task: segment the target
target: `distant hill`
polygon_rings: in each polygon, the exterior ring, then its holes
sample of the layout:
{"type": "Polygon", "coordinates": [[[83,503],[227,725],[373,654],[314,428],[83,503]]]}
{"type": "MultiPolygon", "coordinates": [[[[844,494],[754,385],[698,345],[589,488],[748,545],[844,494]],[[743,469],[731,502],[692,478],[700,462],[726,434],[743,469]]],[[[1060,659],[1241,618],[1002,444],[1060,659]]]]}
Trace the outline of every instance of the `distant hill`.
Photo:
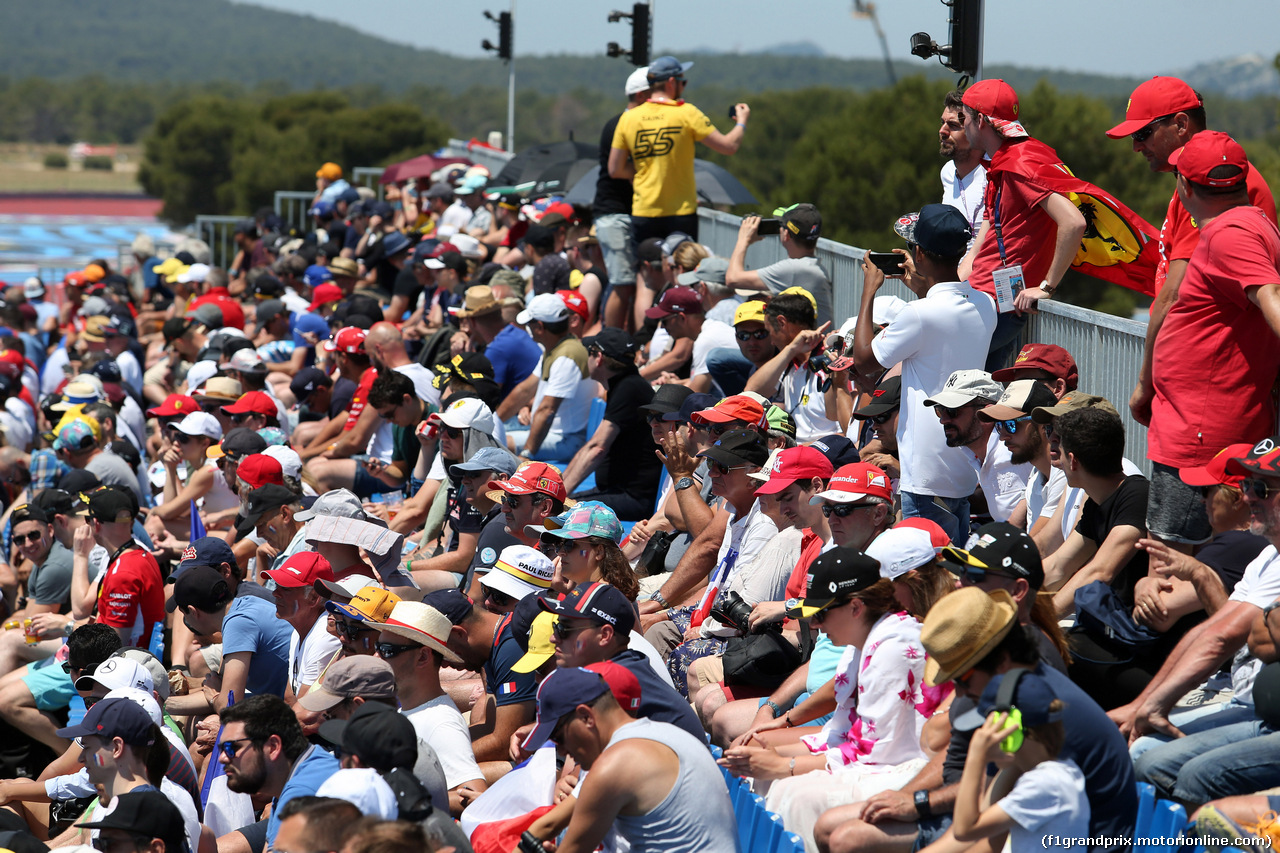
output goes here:
{"type": "MultiPolygon", "coordinates": [[[[494,59],[468,59],[387,42],[342,25],[304,16],[221,0],[43,0],[39,3],[0,2],[0,74],[13,79],[40,77],[63,79],[97,75],[107,80],[175,84],[217,81],[291,89],[375,86],[394,92],[417,86],[439,87],[455,95],[474,87],[506,89],[506,68],[494,59]]],[[[765,54],[706,54],[697,71],[696,85],[735,91],[787,90],[821,85],[859,89],[877,88],[889,82],[880,59],[847,60],[823,56],[808,43],[778,45],[765,54]]],[[[622,61],[601,56],[558,56],[518,57],[518,86],[550,96],[585,87],[614,95],[628,67],[622,61]]],[[[1188,70],[1188,81],[1203,90],[1244,98],[1257,94],[1280,94],[1280,76],[1267,60],[1255,56],[1188,70]]],[[[1138,80],[1044,69],[991,66],[988,71],[1024,88],[1045,77],[1062,89],[1112,97],[1126,96],[1138,80]]],[[[893,63],[899,78],[922,73],[933,79],[955,76],[934,62],[902,61],[893,63]]]]}

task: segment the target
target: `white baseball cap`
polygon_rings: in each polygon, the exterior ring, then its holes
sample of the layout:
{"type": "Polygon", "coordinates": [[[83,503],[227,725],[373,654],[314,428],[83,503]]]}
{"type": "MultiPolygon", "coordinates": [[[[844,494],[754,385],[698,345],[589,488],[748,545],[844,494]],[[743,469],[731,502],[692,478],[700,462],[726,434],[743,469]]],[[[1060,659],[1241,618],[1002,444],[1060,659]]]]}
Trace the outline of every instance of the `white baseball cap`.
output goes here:
{"type": "Polygon", "coordinates": [[[195,282],[202,283],[206,280],[211,270],[209,265],[200,263],[196,263],[191,265],[182,273],[178,275],[177,281],[181,283],[186,283],[195,282]]]}
{"type": "Polygon", "coordinates": [[[23,284],[24,296],[28,299],[35,299],[45,296],[45,287],[40,278],[32,276],[26,279],[23,284]]]}
{"type": "Polygon", "coordinates": [[[890,528],[879,535],[866,549],[865,554],[880,562],[880,573],[882,578],[894,580],[912,570],[921,568],[936,560],[937,553],[927,532],[918,528],[890,528]]]}
{"type": "Polygon", "coordinates": [[[537,320],[544,323],[561,321],[567,319],[569,315],[569,309],[563,299],[557,293],[535,295],[528,303],[525,309],[517,315],[516,322],[521,325],[527,324],[533,320],[537,320]]]}
{"type": "Polygon", "coordinates": [[[624,90],[626,95],[629,96],[651,89],[651,85],[648,80],[648,66],[638,68],[629,75],[626,81],[624,90]]]}
{"type": "Polygon", "coordinates": [[[981,370],[972,369],[955,371],[948,378],[942,390],[923,401],[926,407],[942,406],[948,408],[957,408],[974,402],[981,399],[991,402],[997,401],[1003,394],[1003,386],[993,380],[991,374],[981,370]]]}
{"type": "Polygon", "coordinates": [[[186,393],[191,394],[209,380],[218,374],[218,364],[211,360],[203,360],[192,365],[187,374],[187,389],[186,393]]]}
{"type": "Polygon", "coordinates": [[[431,414],[428,419],[456,429],[475,429],[493,436],[495,425],[492,410],[482,401],[476,398],[464,398],[452,402],[441,412],[431,414]]]}
{"type": "Polygon", "coordinates": [[[549,589],[554,573],[554,564],[544,553],[526,545],[512,545],[503,549],[490,571],[481,577],[480,584],[518,599],[549,589]]]}
{"type": "Polygon", "coordinates": [[[288,445],[274,445],[266,448],[262,453],[275,459],[281,464],[283,475],[294,478],[300,478],[301,474],[302,461],[299,454],[288,445]]]}
{"type": "Polygon", "coordinates": [[[204,412],[192,412],[185,417],[172,428],[189,436],[206,436],[217,442],[221,441],[223,437],[221,425],[214,415],[204,412]]]}
{"type": "Polygon", "coordinates": [[[154,690],[154,683],[150,672],[142,665],[136,661],[120,657],[110,657],[95,668],[92,674],[83,675],[75,681],[76,690],[91,690],[94,683],[100,684],[110,690],[122,688],[136,688],[149,694],[154,690]]]}

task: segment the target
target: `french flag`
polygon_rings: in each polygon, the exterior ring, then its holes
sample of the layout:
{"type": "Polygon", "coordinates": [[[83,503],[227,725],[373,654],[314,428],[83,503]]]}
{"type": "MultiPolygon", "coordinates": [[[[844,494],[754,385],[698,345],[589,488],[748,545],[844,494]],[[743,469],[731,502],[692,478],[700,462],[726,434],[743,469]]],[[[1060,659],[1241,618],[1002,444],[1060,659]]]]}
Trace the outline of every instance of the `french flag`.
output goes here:
{"type": "Polygon", "coordinates": [[[509,681],[498,686],[498,695],[510,695],[517,691],[517,683],[514,681],[509,681]]]}

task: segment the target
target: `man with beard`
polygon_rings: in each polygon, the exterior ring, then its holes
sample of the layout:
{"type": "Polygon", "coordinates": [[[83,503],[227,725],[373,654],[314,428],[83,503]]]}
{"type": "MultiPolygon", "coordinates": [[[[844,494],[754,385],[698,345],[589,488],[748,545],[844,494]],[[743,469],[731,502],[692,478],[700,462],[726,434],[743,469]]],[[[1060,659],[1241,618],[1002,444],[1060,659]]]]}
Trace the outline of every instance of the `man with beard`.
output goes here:
{"type": "Polygon", "coordinates": [[[1001,397],[1001,387],[983,370],[963,370],[952,373],[942,391],[925,400],[924,406],[932,407],[942,425],[947,446],[966,449],[964,456],[974,468],[990,515],[997,521],[1025,518],[1026,510],[1021,498],[1030,472],[1029,464],[1012,464],[1008,450],[993,432],[993,423],[977,418],[977,411],[1001,397]]]}
{"type": "Polygon", "coordinates": [[[1047,385],[1034,379],[1021,379],[1011,383],[997,402],[978,411],[978,420],[994,423],[996,433],[1009,452],[1011,462],[1016,465],[1029,464],[1032,469],[1023,496],[1025,507],[1022,526],[1033,538],[1048,526],[1066,490],[1065,473],[1051,466],[1044,426],[1032,420],[1031,413],[1035,408],[1053,406],[1058,401],[1047,385]]]}
{"type": "Polygon", "coordinates": [[[959,210],[969,223],[975,236],[984,222],[984,198],[987,182],[986,169],[982,162],[984,152],[970,143],[964,131],[962,91],[956,90],[946,94],[939,132],[940,142],[939,154],[946,159],[940,174],[943,190],[942,202],[959,210]]]}
{"type": "Polygon", "coordinates": [[[339,769],[339,760],[319,747],[309,744],[292,710],[280,697],[269,694],[255,694],[219,712],[223,728],[218,759],[224,768],[228,787],[232,792],[252,794],[260,801],[269,798],[272,806],[270,819],[237,830],[248,839],[250,849],[262,850],[262,838],[273,845],[280,824],[279,815],[283,806],[294,797],[314,795],[324,781],[339,769]]]}

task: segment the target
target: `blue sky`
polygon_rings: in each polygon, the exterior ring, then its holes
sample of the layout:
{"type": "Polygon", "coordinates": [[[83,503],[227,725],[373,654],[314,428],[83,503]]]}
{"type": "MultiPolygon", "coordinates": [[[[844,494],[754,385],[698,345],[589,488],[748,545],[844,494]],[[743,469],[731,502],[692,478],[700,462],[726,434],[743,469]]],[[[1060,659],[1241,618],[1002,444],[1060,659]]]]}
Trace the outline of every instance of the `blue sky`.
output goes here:
{"type": "MultiPolygon", "coordinates": [[[[1266,0],[986,0],[985,55],[987,62],[1126,75],[1170,73],[1204,62],[1253,53],[1272,58],[1280,47],[1274,35],[1280,30],[1280,1],[1266,0]]],[[[833,56],[880,58],[880,47],[870,22],[851,18],[852,0],[655,0],[655,47],[676,52],[703,47],[749,52],[781,43],[811,41],[833,56]]],[[[340,22],[382,38],[467,56],[481,56],[480,40],[493,37],[497,29],[482,17],[483,9],[507,10],[509,0],[370,0],[356,5],[347,0],[255,0],[256,4],[340,22]]],[[[607,41],[630,42],[626,23],[610,24],[605,20],[611,8],[630,9],[630,0],[517,0],[516,54],[602,53],[607,41]]],[[[927,31],[941,44],[947,37],[947,8],[938,0],[881,0],[877,10],[894,59],[909,59],[908,40],[913,31],[927,31]]]]}

